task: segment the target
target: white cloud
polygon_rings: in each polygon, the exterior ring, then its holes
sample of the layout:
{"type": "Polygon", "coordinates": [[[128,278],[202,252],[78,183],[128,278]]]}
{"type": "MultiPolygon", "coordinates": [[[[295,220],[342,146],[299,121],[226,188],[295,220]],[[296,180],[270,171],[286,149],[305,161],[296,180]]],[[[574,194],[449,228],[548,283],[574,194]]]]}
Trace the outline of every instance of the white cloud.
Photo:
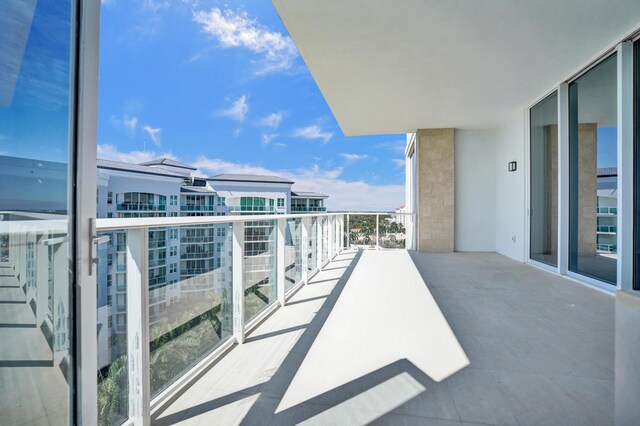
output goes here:
{"type": "Polygon", "coordinates": [[[339,155],[344,158],[347,162],[351,162],[360,160],[368,158],[368,155],[364,154],[346,153],[340,153],[339,155]]]}
{"type": "Polygon", "coordinates": [[[137,127],[138,121],[138,117],[127,115],[129,114],[124,114],[122,118],[119,118],[115,116],[112,116],[111,119],[112,124],[116,127],[123,128],[132,136],[134,136],[137,127]]]}
{"type": "Polygon", "coordinates": [[[169,152],[141,151],[120,152],[115,146],[108,144],[98,144],[97,149],[97,157],[101,159],[119,161],[128,163],[137,164],[155,159],[164,157],[177,160],[176,156],[169,152]]]}
{"type": "Polygon", "coordinates": [[[405,159],[391,159],[391,161],[394,165],[394,166],[398,168],[405,167],[406,163],[405,159]]]}
{"type": "Polygon", "coordinates": [[[239,122],[245,121],[244,120],[249,108],[246,95],[243,95],[234,101],[233,101],[231,106],[218,112],[218,115],[232,119],[239,122]]]}
{"type": "Polygon", "coordinates": [[[131,117],[127,115],[126,114],[123,120],[123,124],[132,134],[135,133],[136,128],[138,121],[137,117],[131,117]]]}
{"type": "Polygon", "coordinates": [[[244,11],[235,12],[229,9],[222,11],[218,8],[213,8],[209,11],[194,12],[193,19],[202,26],[202,31],[216,39],[221,46],[226,48],[237,47],[246,49],[263,57],[255,74],[262,75],[291,68],[298,54],[297,50],[290,37],[277,31],[271,31],[253,19],[244,11]]]}
{"type": "Polygon", "coordinates": [[[293,132],[293,136],[306,138],[307,139],[322,139],[324,143],[328,142],[333,136],[333,132],[324,131],[317,125],[309,125],[309,126],[302,128],[295,129],[293,132]]]}
{"type": "Polygon", "coordinates": [[[277,136],[277,134],[262,134],[262,141],[264,145],[267,145],[273,141],[277,136]]]}
{"type": "Polygon", "coordinates": [[[170,2],[168,1],[147,0],[143,0],[142,5],[142,9],[145,10],[149,10],[155,13],[159,10],[166,9],[170,8],[170,2]]]}
{"type": "Polygon", "coordinates": [[[280,112],[275,112],[277,113],[272,113],[264,117],[260,120],[259,120],[258,124],[275,129],[277,129],[282,121],[284,115],[280,112]]]}
{"type": "Polygon", "coordinates": [[[159,147],[161,143],[160,139],[161,133],[161,128],[154,128],[148,125],[147,125],[143,127],[143,130],[146,131],[154,144],[159,147]]]}

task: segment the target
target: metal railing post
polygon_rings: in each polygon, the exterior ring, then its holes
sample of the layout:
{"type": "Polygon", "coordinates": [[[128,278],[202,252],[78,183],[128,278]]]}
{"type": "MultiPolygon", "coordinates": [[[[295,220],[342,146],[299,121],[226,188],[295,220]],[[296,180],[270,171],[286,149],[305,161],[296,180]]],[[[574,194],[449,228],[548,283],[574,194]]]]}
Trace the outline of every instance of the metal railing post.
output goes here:
{"type": "Polygon", "coordinates": [[[341,214],[340,219],[340,243],[341,250],[342,252],[345,248],[345,233],[344,235],[345,227],[345,216],[341,214]]]}
{"type": "Polygon", "coordinates": [[[328,259],[331,261],[333,257],[333,248],[334,226],[334,216],[329,216],[327,221],[328,233],[327,243],[328,245],[327,249],[328,255],[328,259]]]}
{"type": "Polygon", "coordinates": [[[350,223],[349,225],[350,215],[348,214],[345,216],[347,217],[346,222],[346,233],[347,231],[346,238],[346,248],[349,249],[350,249],[350,223]]]}
{"type": "Polygon", "coordinates": [[[233,333],[236,340],[241,345],[244,341],[244,222],[234,222],[232,234],[232,271],[233,279],[232,283],[233,293],[233,333]]]}
{"type": "Polygon", "coordinates": [[[146,426],[150,424],[150,377],[148,323],[148,270],[147,266],[148,248],[148,228],[139,228],[127,231],[126,273],[127,291],[126,296],[127,308],[127,331],[129,398],[129,417],[133,424],[146,426]]]}
{"type": "Polygon", "coordinates": [[[277,287],[276,285],[277,298],[281,306],[285,306],[285,257],[286,219],[278,219],[277,222],[276,255],[276,277],[277,287]]]}
{"type": "Polygon", "coordinates": [[[308,282],[308,277],[309,273],[308,269],[309,243],[310,224],[312,219],[302,218],[301,221],[301,231],[300,246],[302,265],[302,275],[301,279],[305,286],[308,282]]]}
{"type": "Polygon", "coordinates": [[[379,230],[379,216],[380,215],[376,214],[376,250],[378,250],[380,249],[379,230]]]}
{"type": "Polygon", "coordinates": [[[317,253],[316,257],[318,265],[318,272],[323,270],[323,260],[322,256],[323,252],[323,222],[322,217],[319,216],[317,219],[317,243],[316,245],[317,253]]]}

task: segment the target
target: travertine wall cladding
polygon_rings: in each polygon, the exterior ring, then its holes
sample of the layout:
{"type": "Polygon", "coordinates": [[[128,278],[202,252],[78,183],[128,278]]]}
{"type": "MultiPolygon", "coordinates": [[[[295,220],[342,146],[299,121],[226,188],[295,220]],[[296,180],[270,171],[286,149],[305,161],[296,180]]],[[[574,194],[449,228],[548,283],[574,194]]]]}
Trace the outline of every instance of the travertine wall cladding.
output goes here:
{"type": "Polygon", "coordinates": [[[419,251],[434,252],[454,252],[454,206],[455,176],[454,169],[455,133],[454,129],[423,129],[417,131],[417,141],[419,149],[418,160],[418,209],[417,213],[419,218],[418,245],[419,251]]]}

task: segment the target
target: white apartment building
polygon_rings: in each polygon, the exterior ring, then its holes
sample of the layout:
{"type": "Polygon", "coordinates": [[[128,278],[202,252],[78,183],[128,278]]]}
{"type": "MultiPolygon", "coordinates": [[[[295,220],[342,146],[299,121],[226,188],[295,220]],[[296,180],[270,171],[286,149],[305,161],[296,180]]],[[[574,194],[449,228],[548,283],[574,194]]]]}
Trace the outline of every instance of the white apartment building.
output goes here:
{"type": "MultiPolygon", "coordinates": [[[[225,174],[205,178],[192,176],[197,168],[166,158],[138,164],[132,164],[98,159],[97,196],[97,213],[99,218],[118,218],[286,214],[305,205],[307,212],[324,211],[323,201],[329,196],[307,192],[297,193],[291,191],[293,181],[276,176],[225,174]]],[[[163,227],[149,230],[148,245],[149,324],[152,338],[160,339],[171,328],[166,324],[172,316],[172,305],[187,299],[195,301],[209,292],[227,285],[231,277],[230,225],[163,227]]],[[[108,233],[110,243],[99,248],[102,266],[98,268],[99,367],[109,366],[114,354],[121,354],[126,340],[126,231],[108,233]]],[[[272,221],[254,221],[245,229],[245,249],[248,257],[245,281],[251,284],[246,291],[256,291],[260,287],[261,294],[271,292],[275,293],[275,250],[276,236],[272,221]]],[[[259,310],[263,304],[258,301],[253,309],[259,310]]]]}

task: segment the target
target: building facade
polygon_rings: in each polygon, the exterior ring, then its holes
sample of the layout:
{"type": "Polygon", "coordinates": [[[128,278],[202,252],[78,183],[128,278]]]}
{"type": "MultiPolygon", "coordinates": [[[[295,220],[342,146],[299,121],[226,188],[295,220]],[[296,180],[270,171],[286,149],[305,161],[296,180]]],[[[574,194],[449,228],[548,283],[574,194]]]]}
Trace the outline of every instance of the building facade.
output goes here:
{"type": "MultiPolygon", "coordinates": [[[[102,218],[123,218],[281,214],[326,211],[323,202],[329,196],[307,192],[292,192],[293,181],[275,176],[227,174],[205,178],[192,176],[197,168],[164,158],[138,164],[132,164],[98,159],[97,194],[97,217],[102,218]]],[[[210,293],[218,293],[231,286],[231,224],[177,227],[163,227],[150,229],[148,235],[148,250],[149,322],[151,339],[161,339],[172,330],[172,324],[178,320],[173,311],[181,312],[185,303],[197,304],[198,300],[210,293]]],[[[98,269],[99,368],[107,366],[120,355],[125,353],[126,335],[126,231],[107,233],[110,242],[99,249],[101,265],[98,269]]],[[[252,221],[245,229],[244,240],[247,292],[256,294],[254,302],[247,305],[246,316],[250,318],[260,311],[276,294],[275,260],[276,230],[275,221],[252,221]]],[[[289,237],[298,233],[288,232],[289,237]]]]}

